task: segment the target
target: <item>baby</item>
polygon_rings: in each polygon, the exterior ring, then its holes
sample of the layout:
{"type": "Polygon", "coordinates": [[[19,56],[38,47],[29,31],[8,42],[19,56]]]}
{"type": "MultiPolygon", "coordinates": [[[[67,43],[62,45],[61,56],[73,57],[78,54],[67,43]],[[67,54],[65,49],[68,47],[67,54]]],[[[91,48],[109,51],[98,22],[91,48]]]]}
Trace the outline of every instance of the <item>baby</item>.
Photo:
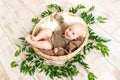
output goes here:
{"type": "MultiPolygon", "coordinates": [[[[37,36],[28,35],[26,38],[27,42],[36,47],[41,49],[45,49],[48,50],[53,48],[52,44],[47,40],[51,38],[53,33],[52,30],[51,30],[47,28],[48,29],[44,29],[37,34],[37,36]]],[[[76,24],[73,24],[66,29],[63,35],[63,37],[67,39],[68,40],[74,40],[78,38],[79,37],[84,35],[85,29],[83,25],[79,23],[74,23],[76,24]]],[[[54,48],[54,51],[57,52],[57,48],[54,48]]]]}
{"type": "Polygon", "coordinates": [[[53,52],[56,53],[60,50],[59,49],[65,48],[66,44],[67,46],[69,42],[73,40],[75,40],[81,36],[84,36],[86,32],[85,27],[83,24],[79,23],[75,23],[69,26],[63,23],[61,23],[60,26],[61,26],[61,30],[57,31],[53,31],[49,28],[42,29],[36,36],[29,35],[26,37],[26,41],[32,45],[38,48],[46,50],[50,50],[53,49],[53,52]]]}

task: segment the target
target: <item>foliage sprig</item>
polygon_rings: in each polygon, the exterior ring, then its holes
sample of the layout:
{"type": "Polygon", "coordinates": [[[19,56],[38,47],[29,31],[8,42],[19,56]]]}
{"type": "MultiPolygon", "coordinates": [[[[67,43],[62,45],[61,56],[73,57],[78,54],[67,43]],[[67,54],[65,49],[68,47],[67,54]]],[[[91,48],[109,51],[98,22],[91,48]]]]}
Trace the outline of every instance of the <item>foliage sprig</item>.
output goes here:
{"type": "Polygon", "coordinates": [[[88,52],[90,52],[90,50],[95,49],[101,52],[103,56],[109,56],[109,48],[103,43],[106,43],[110,41],[111,40],[107,39],[95,34],[95,32],[90,28],[88,28],[89,32],[89,41],[85,47],[84,45],[83,52],[86,56],[87,51],[88,52]]]}

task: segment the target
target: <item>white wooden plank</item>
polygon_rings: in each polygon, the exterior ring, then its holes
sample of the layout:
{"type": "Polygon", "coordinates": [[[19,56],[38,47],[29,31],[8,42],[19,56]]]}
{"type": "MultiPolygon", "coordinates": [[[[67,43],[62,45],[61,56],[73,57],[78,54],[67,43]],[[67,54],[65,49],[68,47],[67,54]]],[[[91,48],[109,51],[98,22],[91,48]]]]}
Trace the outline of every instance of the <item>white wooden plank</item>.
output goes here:
{"type": "MultiPolygon", "coordinates": [[[[34,0],[36,1],[32,0],[31,1],[27,0],[23,0],[26,5],[38,16],[40,16],[41,12],[45,11],[46,9],[47,11],[47,5],[50,4],[55,4],[59,5],[62,9],[66,10],[65,7],[68,6],[70,7],[70,4],[65,0],[34,0]],[[34,1],[35,4],[33,4],[34,1]],[[67,5],[66,6],[66,4],[67,4],[67,5]]],[[[54,9],[53,11],[55,11],[54,9]]]]}
{"type": "Polygon", "coordinates": [[[60,6],[64,11],[68,11],[68,10],[72,5],[66,0],[44,0],[46,4],[47,2],[47,5],[52,4],[56,4],[60,6]]]}
{"type": "Polygon", "coordinates": [[[117,30],[112,33],[114,34],[110,34],[120,42],[120,28],[118,29],[117,30]]]}
{"type": "MultiPolygon", "coordinates": [[[[0,52],[4,51],[4,49],[5,51],[7,47],[8,48],[11,44],[7,38],[6,37],[2,37],[0,40],[0,52]]],[[[1,52],[0,54],[2,54],[1,52]]]]}
{"type": "MultiPolygon", "coordinates": [[[[0,13],[2,13],[0,14],[4,17],[4,21],[3,19],[1,20],[2,24],[2,27],[10,40],[15,47],[15,45],[16,41],[18,44],[18,39],[20,36],[24,36],[26,33],[22,28],[14,14],[11,12],[10,11],[7,7],[3,5],[5,7],[2,8],[0,13]],[[11,16],[10,18],[8,17],[11,16]]],[[[16,75],[16,77],[15,79],[10,79],[13,80],[18,80],[16,79],[17,78],[19,79],[19,75],[18,77],[16,75]]],[[[21,80],[22,78],[21,76],[20,79],[21,80]]],[[[17,70],[16,74],[18,72],[17,70]]],[[[19,74],[22,75],[24,74],[19,74]]],[[[26,76],[25,78],[27,79],[26,76]]],[[[38,77],[37,80],[39,79],[38,77]]],[[[22,79],[24,80],[24,78],[22,79]]],[[[1,3],[2,5],[2,2],[1,3]]]]}
{"type": "MultiPolygon", "coordinates": [[[[0,34],[1,32],[0,39],[0,52],[2,52],[3,51],[10,46],[11,46],[11,44],[9,40],[5,34],[1,27],[2,27],[0,24],[0,34]]],[[[2,53],[0,53],[0,54],[1,54],[2,53]]]]}
{"type": "Polygon", "coordinates": [[[20,61],[22,60],[18,57],[14,57],[15,48],[14,50],[13,46],[10,46],[10,47],[3,51],[1,55],[0,53],[0,59],[1,63],[3,66],[5,70],[9,77],[9,80],[26,80],[26,79],[30,80],[34,80],[33,77],[32,77],[28,75],[26,75],[26,76],[20,73],[20,71],[19,67],[15,68],[11,68],[10,65],[10,63],[14,60],[19,62],[20,64],[19,60],[20,61]]]}
{"type": "Polygon", "coordinates": [[[4,3],[9,9],[12,13],[13,14],[15,14],[15,16],[18,20],[22,26],[23,28],[24,26],[24,29],[28,32],[30,32],[33,27],[33,23],[31,21],[32,18],[35,17],[33,13],[31,12],[29,8],[27,8],[27,7],[23,2],[22,0],[2,0],[4,3]]]}
{"type": "MultiPolygon", "coordinates": [[[[2,36],[3,38],[4,34],[4,33],[2,29],[0,28],[0,40],[2,36]]],[[[1,27],[1,24],[0,26],[1,27]]]]}
{"type": "Polygon", "coordinates": [[[111,16],[115,17],[120,23],[119,17],[120,18],[119,14],[120,16],[120,0],[104,0],[106,1],[102,0],[98,0],[100,1],[94,0],[93,0],[95,3],[102,7],[107,11],[108,11],[112,14],[115,14],[111,16]]]}
{"type": "MultiPolygon", "coordinates": [[[[0,15],[3,15],[1,16],[0,17],[1,18],[3,19],[0,19],[2,30],[3,30],[5,34],[13,45],[12,47],[12,48],[5,49],[3,53],[2,51],[0,57],[1,62],[3,65],[7,73],[10,78],[10,80],[21,80],[25,78],[27,79],[27,78],[31,80],[33,80],[33,78],[29,76],[23,77],[24,75],[19,73],[18,69],[14,71],[10,68],[10,64],[12,60],[13,61],[14,59],[14,54],[15,50],[13,50],[13,46],[15,47],[15,42],[16,44],[17,40],[20,36],[24,36],[26,32],[24,30],[21,26],[18,21],[14,15],[15,14],[12,14],[6,6],[1,2],[0,1],[0,5],[2,5],[2,7],[0,7],[0,15]],[[11,55],[12,53],[13,55],[11,55]],[[11,72],[12,71],[14,72],[11,72]]],[[[4,42],[2,43],[5,43],[5,39],[4,42]]],[[[18,57],[17,60],[19,59],[18,57]]],[[[3,49],[3,46],[2,47],[3,49]]]]}
{"type": "Polygon", "coordinates": [[[46,10],[46,6],[47,6],[45,2],[42,0],[21,0],[25,3],[23,4],[27,4],[25,5],[38,17],[39,17],[41,12],[45,10],[46,10]],[[33,5],[33,3],[34,3],[34,4],[33,5]]]}
{"type": "Polygon", "coordinates": [[[1,80],[9,80],[9,78],[5,70],[4,71],[4,67],[2,65],[0,61],[0,76],[1,80]]]}
{"type": "Polygon", "coordinates": [[[86,56],[86,60],[88,64],[89,64],[91,69],[90,70],[96,74],[97,78],[97,80],[119,80],[120,79],[120,75],[119,77],[120,74],[120,71],[119,71],[115,68],[113,66],[112,67],[110,63],[106,61],[104,57],[102,57],[98,54],[101,54],[99,53],[95,50],[94,50],[86,56]]]}
{"type": "Polygon", "coordinates": [[[4,3],[0,2],[0,5],[2,5],[4,6],[0,7],[0,16],[1,14],[0,18],[1,26],[5,33],[13,43],[14,45],[14,42],[18,42],[17,41],[20,36],[24,36],[26,33],[19,23],[17,19],[14,15],[14,14],[11,13],[5,5],[2,4],[4,3]]]}

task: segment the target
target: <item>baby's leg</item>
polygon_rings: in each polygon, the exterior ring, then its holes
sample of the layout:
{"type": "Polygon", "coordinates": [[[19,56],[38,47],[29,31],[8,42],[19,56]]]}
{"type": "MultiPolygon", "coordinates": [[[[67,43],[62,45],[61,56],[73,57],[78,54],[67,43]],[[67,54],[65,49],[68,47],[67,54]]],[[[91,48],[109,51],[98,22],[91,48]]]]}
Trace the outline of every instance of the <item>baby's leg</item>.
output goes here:
{"type": "Polygon", "coordinates": [[[32,41],[31,44],[32,45],[38,48],[42,49],[46,49],[47,50],[52,49],[52,47],[51,43],[50,43],[47,41],[32,41]]]}
{"type": "Polygon", "coordinates": [[[51,37],[52,35],[52,30],[48,28],[47,28],[45,29],[44,29],[37,34],[37,36],[33,37],[33,40],[37,41],[43,39],[47,39],[51,37]]]}
{"type": "Polygon", "coordinates": [[[32,45],[38,48],[43,49],[48,49],[46,50],[52,49],[52,46],[50,42],[45,40],[46,41],[35,41],[31,39],[31,35],[29,35],[26,37],[26,41],[32,45]]]}

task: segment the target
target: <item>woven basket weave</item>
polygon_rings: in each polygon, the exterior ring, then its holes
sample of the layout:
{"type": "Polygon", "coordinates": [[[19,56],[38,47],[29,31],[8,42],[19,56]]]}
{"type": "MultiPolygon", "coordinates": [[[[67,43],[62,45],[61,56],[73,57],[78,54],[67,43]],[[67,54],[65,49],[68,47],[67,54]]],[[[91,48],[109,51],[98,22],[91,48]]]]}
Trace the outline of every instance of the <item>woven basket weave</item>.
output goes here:
{"type": "MultiPolygon", "coordinates": [[[[71,59],[73,57],[80,52],[87,42],[88,40],[89,33],[88,32],[88,28],[86,24],[84,24],[86,29],[85,39],[84,40],[82,45],[77,49],[73,52],[67,55],[61,56],[50,56],[41,52],[39,49],[34,46],[32,46],[32,47],[37,54],[42,57],[47,59],[54,60],[58,60],[56,61],[60,60],[63,61],[71,59]]],[[[50,16],[48,16],[40,20],[40,22],[34,27],[32,35],[35,35],[39,30],[39,26],[44,23],[47,19],[51,18],[51,14],[50,16]]],[[[73,16],[75,15],[71,13],[67,13],[71,16],[73,16]]],[[[61,13],[56,13],[59,15],[63,14],[63,12],[59,12],[61,13]]],[[[80,18],[79,15],[78,17],[80,18]]]]}

